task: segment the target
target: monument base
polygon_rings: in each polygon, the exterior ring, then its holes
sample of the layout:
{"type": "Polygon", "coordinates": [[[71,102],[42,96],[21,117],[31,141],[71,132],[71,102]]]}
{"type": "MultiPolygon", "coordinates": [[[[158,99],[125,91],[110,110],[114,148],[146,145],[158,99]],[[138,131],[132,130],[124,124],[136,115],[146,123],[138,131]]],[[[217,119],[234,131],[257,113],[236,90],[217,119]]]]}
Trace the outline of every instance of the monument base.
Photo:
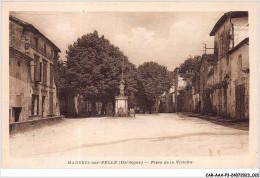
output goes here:
{"type": "Polygon", "coordinates": [[[119,95],[115,97],[115,116],[118,117],[125,117],[130,116],[128,109],[128,97],[123,95],[119,95]]]}

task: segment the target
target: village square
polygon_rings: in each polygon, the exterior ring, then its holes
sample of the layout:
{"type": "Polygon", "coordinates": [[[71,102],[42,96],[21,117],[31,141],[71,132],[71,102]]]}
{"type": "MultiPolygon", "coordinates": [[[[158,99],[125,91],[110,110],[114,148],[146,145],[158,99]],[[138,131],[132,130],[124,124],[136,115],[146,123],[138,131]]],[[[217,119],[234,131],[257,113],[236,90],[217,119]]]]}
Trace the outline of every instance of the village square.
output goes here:
{"type": "Polygon", "coordinates": [[[170,14],[166,16],[162,14],[136,14],[130,13],[114,14],[104,13],[102,18],[97,14],[84,15],[70,14],[52,15],[36,14],[32,16],[26,13],[12,12],[9,18],[9,114],[10,154],[15,157],[39,157],[72,156],[77,160],[82,155],[91,157],[100,156],[110,157],[127,155],[140,157],[157,156],[222,156],[243,155],[248,153],[249,121],[249,24],[247,11],[232,11],[228,12],[209,13],[208,17],[198,13],[170,14]],[[75,24],[82,24],[91,21],[97,26],[89,24],[80,28],[85,28],[89,25],[89,31],[79,30],[75,24]],[[202,23],[193,21],[184,22],[191,17],[204,17],[202,23]],[[53,19],[64,17],[64,26],[54,26],[58,21],[53,19]],[[184,19],[170,27],[171,19],[184,19]],[[90,17],[104,19],[101,25],[90,17]],[[114,30],[120,31],[116,37],[112,35],[114,30]],[[77,22],[72,20],[73,16],[80,17],[77,22]],[[56,36],[50,35],[50,30],[55,30],[56,36]],[[75,23],[74,25],[65,24],[66,20],[75,23]],[[206,30],[202,31],[191,30],[192,28],[206,30]],[[196,36],[202,41],[197,43],[196,36]],[[59,33],[65,34],[59,38],[59,33]],[[170,33],[165,35],[164,30],[170,33]],[[107,34],[102,33],[107,30],[107,34]]]}

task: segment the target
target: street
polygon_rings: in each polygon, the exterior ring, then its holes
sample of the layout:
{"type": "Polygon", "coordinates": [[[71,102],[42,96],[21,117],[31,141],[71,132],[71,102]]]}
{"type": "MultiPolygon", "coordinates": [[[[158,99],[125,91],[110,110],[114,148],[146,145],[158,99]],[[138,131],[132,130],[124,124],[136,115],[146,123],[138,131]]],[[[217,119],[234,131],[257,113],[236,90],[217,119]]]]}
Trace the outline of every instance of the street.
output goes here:
{"type": "Polygon", "coordinates": [[[15,134],[10,136],[10,153],[12,157],[25,157],[27,158],[38,157],[80,156],[81,155],[94,157],[97,156],[103,157],[124,156],[124,155],[141,157],[160,156],[230,156],[248,154],[248,131],[233,128],[215,124],[208,121],[193,117],[169,113],[170,114],[137,115],[131,118],[122,117],[120,118],[107,117],[64,119],[63,122],[27,131],[27,132],[15,134]]]}

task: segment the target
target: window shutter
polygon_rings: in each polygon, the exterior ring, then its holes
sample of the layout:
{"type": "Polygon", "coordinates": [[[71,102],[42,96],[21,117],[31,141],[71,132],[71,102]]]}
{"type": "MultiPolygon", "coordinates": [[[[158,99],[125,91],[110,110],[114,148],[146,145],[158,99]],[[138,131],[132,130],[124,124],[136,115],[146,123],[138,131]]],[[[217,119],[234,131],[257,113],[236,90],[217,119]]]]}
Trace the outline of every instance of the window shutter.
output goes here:
{"type": "Polygon", "coordinates": [[[35,73],[34,77],[34,81],[36,82],[40,82],[41,80],[41,64],[39,60],[36,60],[35,62],[35,66],[34,75],[35,73]]]}
{"type": "Polygon", "coordinates": [[[43,64],[43,84],[47,84],[47,61],[44,61],[43,64]]]}
{"type": "Polygon", "coordinates": [[[53,73],[53,66],[54,65],[50,64],[50,86],[53,86],[53,76],[54,78],[53,73]]]}

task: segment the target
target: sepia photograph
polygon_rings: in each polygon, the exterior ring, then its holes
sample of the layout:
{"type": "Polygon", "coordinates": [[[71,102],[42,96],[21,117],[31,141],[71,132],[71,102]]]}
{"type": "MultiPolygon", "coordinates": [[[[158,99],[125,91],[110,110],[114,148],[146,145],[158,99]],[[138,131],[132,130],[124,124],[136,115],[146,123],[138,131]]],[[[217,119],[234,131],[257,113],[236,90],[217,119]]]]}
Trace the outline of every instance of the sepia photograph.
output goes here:
{"type": "Polygon", "coordinates": [[[2,65],[2,109],[2,167],[7,168],[258,168],[258,111],[257,60],[257,17],[257,3],[244,2],[240,3],[226,2],[210,4],[196,2],[198,6],[192,6],[191,2],[183,4],[159,3],[151,3],[151,10],[143,3],[104,3],[100,6],[89,3],[59,3],[55,4],[44,2],[33,3],[11,2],[5,4],[2,19],[2,36],[5,31],[2,65]],[[136,5],[137,11],[133,10],[130,5],[136,5]]]}

